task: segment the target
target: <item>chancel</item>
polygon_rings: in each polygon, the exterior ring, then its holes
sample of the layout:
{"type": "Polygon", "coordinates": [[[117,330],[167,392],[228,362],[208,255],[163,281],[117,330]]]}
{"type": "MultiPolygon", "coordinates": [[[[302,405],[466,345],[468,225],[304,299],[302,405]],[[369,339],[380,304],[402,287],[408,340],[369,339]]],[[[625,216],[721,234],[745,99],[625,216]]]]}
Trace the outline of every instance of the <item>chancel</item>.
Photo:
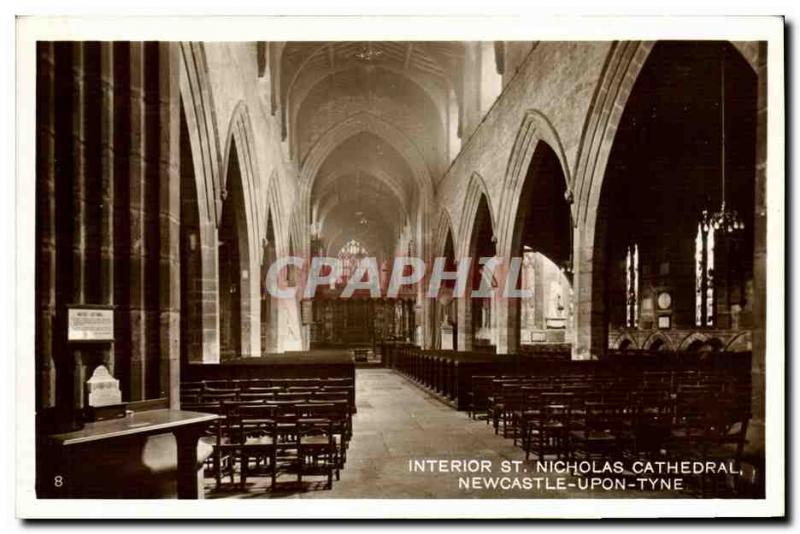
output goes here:
{"type": "Polygon", "coordinates": [[[760,498],[765,492],[766,156],[766,42],[712,41],[109,42],[39,41],[36,47],[36,342],[37,496],[51,498],[460,498],[631,497],[760,498]],[[548,462],[622,466],[613,473],[577,470],[534,472],[548,462]],[[661,476],[652,466],[684,463],[703,469],[634,484],[635,476],[661,476]],[[459,472],[482,477],[460,484],[459,472]]]}

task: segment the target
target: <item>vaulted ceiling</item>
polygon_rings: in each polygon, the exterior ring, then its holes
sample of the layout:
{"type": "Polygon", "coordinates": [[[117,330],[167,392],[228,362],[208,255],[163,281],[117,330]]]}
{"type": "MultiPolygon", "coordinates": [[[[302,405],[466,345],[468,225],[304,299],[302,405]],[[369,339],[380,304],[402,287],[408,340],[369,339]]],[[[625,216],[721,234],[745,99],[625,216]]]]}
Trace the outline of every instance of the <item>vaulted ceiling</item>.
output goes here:
{"type": "Polygon", "coordinates": [[[371,254],[388,256],[418,203],[420,194],[419,168],[435,180],[441,177],[449,164],[448,137],[453,122],[460,120],[451,110],[460,108],[465,51],[465,43],[445,42],[295,42],[283,44],[278,65],[277,86],[284,138],[288,141],[290,154],[301,169],[308,165],[309,157],[319,145],[327,145],[322,163],[315,162],[311,200],[311,208],[327,251],[335,255],[340,245],[357,238],[371,254]],[[340,127],[355,117],[380,124],[382,128],[360,131],[340,127]]]}

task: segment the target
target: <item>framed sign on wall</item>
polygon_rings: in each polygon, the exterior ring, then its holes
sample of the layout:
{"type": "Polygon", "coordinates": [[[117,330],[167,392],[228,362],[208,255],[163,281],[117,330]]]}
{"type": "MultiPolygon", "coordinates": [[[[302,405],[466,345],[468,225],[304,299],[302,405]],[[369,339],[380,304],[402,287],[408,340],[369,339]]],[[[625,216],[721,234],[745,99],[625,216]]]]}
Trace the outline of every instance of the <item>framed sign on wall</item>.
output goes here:
{"type": "Polygon", "coordinates": [[[112,307],[104,306],[71,305],[67,309],[67,341],[72,342],[114,342],[114,312],[112,307]]]}

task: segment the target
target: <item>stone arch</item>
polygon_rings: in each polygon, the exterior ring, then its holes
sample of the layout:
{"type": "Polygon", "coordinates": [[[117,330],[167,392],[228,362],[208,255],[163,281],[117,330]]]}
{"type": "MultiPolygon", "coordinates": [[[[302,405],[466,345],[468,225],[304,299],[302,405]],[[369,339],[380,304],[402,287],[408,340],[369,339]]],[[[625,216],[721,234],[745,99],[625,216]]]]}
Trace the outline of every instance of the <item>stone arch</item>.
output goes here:
{"type": "MultiPolygon", "coordinates": [[[[425,236],[428,216],[430,212],[434,194],[433,182],[423,157],[413,142],[405,134],[389,123],[367,112],[361,112],[348,118],[326,132],[315,144],[304,161],[300,174],[300,200],[297,204],[298,224],[306,227],[310,224],[312,188],[320,167],[330,153],[346,140],[363,132],[372,133],[386,142],[404,158],[411,169],[419,193],[417,197],[418,215],[421,226],[418,230],[420,236],[425,236]]],[[[299,240],[295,242],[299,249],[308,250],[308,239],[302,239],[303,231],[297,235],[299,240]]],[[[421,241],[421,250],[427,251],[428,244],[421,241]]]]}
{"type": "Polygon", "coordinates": [[[235,107],[232,113],[226,137],[226,142],[224,164],[225,173],[223,181],[223,197],[227,195],[230,188],[228,173],[232,147],[234,143],[238,155],[242,181],[241,185],[244,196],[244,206],[247,224],[248,242],[251,250],[256,250],[259,241],[258,236],[263,235],[264,231],[262,219],[258,205],[257,185],[260,181],[260,175],[258,171],[254,135],[247,105],[241,100],[235,107]]]}
{"type": "Polygon", "coordinates": [[[434,255],[443,256],[447,238],[448,231],[454,245],[459,241],[449,213],[446,208],[442,208],[439,215],[439,219],[433,243],[433,249],[434,255]]]}
{"type": "Polygon", "coordinates": [[[686,351],[690,350],[690,347],[700,344],[709,344],[718,348],[723,346],[722,342],[717,338],[710,335],[704,332],[692,332],[685,337],[679,344],[678,349],[680,351],[686,351]]]}
{"type": "MultiPolygon", "coordinates": [[[[243,357],[256,356],[260,355],[260,284],[253,281],[260,272],[261,250],[261,241],[259,237],[263,234],[257,199],[257,184],[259,179],[254,146],[254,137],[247,107],[241,101],[235,108],[232,114],[226,138],[226,149],[224,161],[223,200],[225,204],[232,203],[231,209],[235,210],[236,228],[238,235],[238,267],[240,272],[225,276],[237,278],[240,292],[240,314],[238,318],[241,332],[241,340],[238,349],[243,357]]],[[[222,231],[222,221],[225,210],[221,209],[220,213],[219,226],[222,231]]]]}
{"type": "Polygon", "coordinates": [[[731,41],[732,46],[738,51],[747,62],[755,73],[758,73],[759,55],[759,41],[731,41]]]}
{"type": "Polygon", "coordinates": [[[201,333],[192,339],[193,348],[187,354],[188,360],[206,363],[218,363],[220,358],[219,321],[217,234],[217,223],[221,215],[222,197],[221,157],[217,120],[209,78],[204,47],[202,43],[180,43],[180,58],[181,135],[188,138],[181,140],[181,175],[191,172],[194,182],[193,192],[197,211],[197,229],[199,236],[199,273],[194,271],[181,274],[198,281],[197,298],[202,300],[202,312],[199,320],[201,333]],[[186,157],[190,159],[188,168],[184,167],[186,157]]]}
{"type": "MultiPolygon", "coordinates": [[[[603,300],[604,288],[594,282],[596,269],[602,269],[603,252],[595,247],[598,236],[598,212],[606,169],[618,128],[635,83],[656,41],[625,41],[614,43],[609,51],[584,124],[576,160],[573,191],[575,198],[576,227],[580,238],[574,245],[576,295],[578,295],[576,310],[576,343],[572,354],[577,358],[590,358],[592,353],[601,353],[605,348],[605,304],[603,300]]],[[[733,43],[744,59],[758,73],[754,65],[758,58],[757,48],[733,43]]]]}
{"type": "Polygon", "coordinates": [[[288,232],[284,218],[283,204],[281,198],[279,175],[277,170],[273,170],[270,177],[266,195],[267,214],[265,218],[265,231],[261,249],[261,260],[260,279],[262,304],[262,320],[261,327],[262,353],[273,352],[282,352],[279,326],[286,315],[285,308],[278,299],[265,292],[266,288],[266,273],[274,259],[289,255],[288,232]],[[265,314],[269,320],[264,321],[265,314]]]}
{"type": "Polygon", "coordinates": [[[367,132],[374,134],[392,146],[400,154],[405,158],[411,169],[418,186],[422,191],[433,192],[433,182],[424,161],[415,144],[401,131],[391,124],[368,112],[361,112],[348,118],[329,130],[316,142],[303,163],[300,178],[301,187],[309,190],[320,167],[326,158],[338,145],[357,134],[367,132]]]}
{"type": "MultiPolygon", "coordinates": [[[[593,239],[597,206],[599,202],[605,172],[617,129],[637,78],[656,42],[627,41],[614,43],[607,59],[583,128],[575,175],[578,222],[583,224],[587,232],[587,238],[593,239]]],[[[756,73],[757,49],[750,51],[753,47],[737,43],[731,43],[756,73]]]]}
{"type": "MultiPolygon", "coordinates": [[[[437,298],[431,304],[430,322],[429,329],[431,333],[431,343],[433,348],[440,349],[457,350],[458,346],[456,341],[457,335],[457,316],[458,304],[457,299],[453,299],[448,303],[444,303],[437,298]],[[446,322],[451,326],[448,336],[448,343],[444,342],[442,325],[446,322]]],[[[455,248],[458,242],[458,238],[448,210],[443,207],[439,213],[438,222],[433,239],[432,248],[434,258],[439,257],[448,258],[448,238],[454,261],[457,252],[455,248]]],[[[445,269],[450,271],[453,267],[446,259],[445,269]]],[[[429,265],[432,269],[433,263],[429,265]]]]}
{"type": "MultiPolygon", "coordinates": [[[[501,255],[510,256],[514,233],[516,216],[526,176],[536,149],[540,142],[546,143],[553,151],[560,162],[567,192],[571,195],[572,187],[572,180],[563,145],[557,132],[551,122],[541,111],[533,109],[526,111],[514,142],[509,159],[503,184],[503,192],[501,196],[498,222],[498,248],[501,255]]],[[[574,225],[575,216],[574,204],[571,204],[571,213],[574,225]]]]}
{"type": "MultiPolygon", "coordinates": [[[[401,213],[408,219],[409,214],[404,201],[406,197],[401,185],[390,175],[384,171],[379,169],[369,171],[371,175],[378,179],[379,182],[386,186],[395,197],[398,202],[401,213]]],[[[330,205],[325,209],[320,209],[316,214],[315,223],[324,224],[327,216],[334,207],[330,205]]],[[[325,176],[325,181],[329,184],[334,182],[347,172],[345,171],[335,171],[325,176]]],[[[326,190],[324,195],[316,194],[314,210],[320,206],[320,201],[325,199],[332,193],[326,190]]]]}
{"type": "Polygon", "coordinates": [[[218,126],[205,52],[203,44],[185,42],[180,45],[181,58],[180,65],[180,90],[191,146],[199,199],[198,206],[201,216],[216,223],[221,209],[222,195],[222,181],[221,172],[222,160],[218,130],[218,126]]]}
{"type": "Polygon", "coordinates": [[[635,350],[639,348],[637,343],[633,336],[626,332],[620,335],[611,345],[613,349],[619,350],[623,350],[623,347],[630,348],[635,350]]]}
{"type": "MultiPolygon", "coordinates": [[[[556,130],[546,116],[537,110],[528,110],[525,114],[515,140],[509,159],[503,185],[498,222],[498,254],[509,263],[513,257],[521,255],[522,241],[535,204],[541,204],[542,195],[550,190],[559,196],[557,203],[552,204],[552,214],[559,213],[559,224],[554,227],[564,230],[564,247],[567,251],[561,261],[567,262],[572,253],[569,246],[573,238],[575,216],[574,205],[571,201],[571,181],[564,149],[556,130]],[[560,172],[561,177],[552,176],[556,172],[560,172]]],[[[518,351],[521,340],[521,300],[501,298],[496,301],[498,325],[498,351],[504,353],[514,353],[518,351]]],[[[555,242],[561,243],[561,232],[555,242]]],[[[559,261],[553,255],[550,260],[559,261]]]]}
{"type": "Polygon", "coordinates": [[[725,351],[735,352],[744,351],[752,351],[752,335],[750,331],[745,331],[738,334],[728,341],[724,348],[725,351]]]}
{"type": "Polygon", "coordinates": [[[674,350],[672,342],[664,333],[656,331],[649,335],[642,344],[642,348],[646,350],[651,350],[656,343],[660,343],[660,346],[666,347],[664,348],[671,351],[674,350]]]}
{"type": "Polygon", "coordinates": [[[573,193],[575,198],[576,226],[580,239],[574,242],[574,280],[576,300],[575,313],[575,344],[573,348],[573,358],[589,359],[605,351],[608,337],[606,319],[605,288],[595,282],[596,271],[603,268],[603,251],[595,248],[597,216],[602,188],[603,179],[618,127],[635,82],[655,42],[623,41],[613,43],[608,54],[584,123],[575,167],[573,193]]]}
{"type": "Polygon", "coordinates": [[[597,205],[608,158],[610,154],[617,128],[636,80],[655,42],[626,41],[613,43],[596,88],[583,128],[574,179],[575,185],[576,208],[578,224],[582,224],[591,235],[587,235],[587,239],[592,240],[594,236],[594,214],[590,208],[597,205]]]}
{"type": "Polygon", "coordinates": [[[458,227],[458,233],[459,239],[456,251],[457,258],[465,257],[469,255],[469,251],[475,219],[481,198],[485,197],[489,209],[491,226],[496,237],[497,220],[493,211],[491,197],[485,182],[478,172],[474,172],[470,177],[461,211],[461,216],[458,227]]]}
{"type": "MultiPolygon", "coordinates": [[[[480,329],[474,325],[475,320],[481,317],[485,317],[484,312],[489,311],[489,321],[487,325],[490,333],[494,331],[495,314],[492,310],[495,305],[495,298],[476,298],[482,307],[481,315],[474,314],[474,306],[472,294],[473,285],[478,279],[475,275],[479,259],[473,256],[473,248],[480,246],[478,240],[482,227],[476,227],[482,204],[485,203],[487,212],[484,223],[488,223],[492,234],[490,248],[496,253],[496,219],[492,209],[492,201],[485,183],[479,173],[473,173],[470,178],[464,200],[458,233],[459,241],[455,249],[455,258],[457,262],[468,257],[472,257],[472,265],[469,285],[463,298],[458,298],[457,309],[458,318],[457,331],[457,344],[458,350],[472,351],[480,329]]],[[[485,254],[476,251],[475,256],[480,256],[485,254]]]]}

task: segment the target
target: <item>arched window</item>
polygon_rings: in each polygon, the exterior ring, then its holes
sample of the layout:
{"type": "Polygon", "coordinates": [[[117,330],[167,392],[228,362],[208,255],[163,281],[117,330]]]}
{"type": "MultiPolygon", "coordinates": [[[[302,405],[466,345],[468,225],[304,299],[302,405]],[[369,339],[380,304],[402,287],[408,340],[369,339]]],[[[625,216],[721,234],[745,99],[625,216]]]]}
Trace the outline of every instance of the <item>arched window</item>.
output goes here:
{"type": "Polygon", "coordinates": [[[638,326],[638,308],[639,286],[639,259],[638,244],[635,243],[627,248],[626,259],[626,326],[630,328],[634,328],[638,326]]]}
{"type": "Polygon", "coordinates": [[[709,221],[708,214],[704,210],[701,220],[698,224],[698,229],[695,242],[696,288],[696,326],[714,326],[714,266],[715,232],[714,227],[709,221]]]}
{"type": "Polygon", "coordinates": [[[355,240],[350,240],[341,248],[338,254],[341,269],[340,274],[340,281],[345,284],[355,271],[362,259],[368,256],[367,251],[359,241],[355,240]]]}

